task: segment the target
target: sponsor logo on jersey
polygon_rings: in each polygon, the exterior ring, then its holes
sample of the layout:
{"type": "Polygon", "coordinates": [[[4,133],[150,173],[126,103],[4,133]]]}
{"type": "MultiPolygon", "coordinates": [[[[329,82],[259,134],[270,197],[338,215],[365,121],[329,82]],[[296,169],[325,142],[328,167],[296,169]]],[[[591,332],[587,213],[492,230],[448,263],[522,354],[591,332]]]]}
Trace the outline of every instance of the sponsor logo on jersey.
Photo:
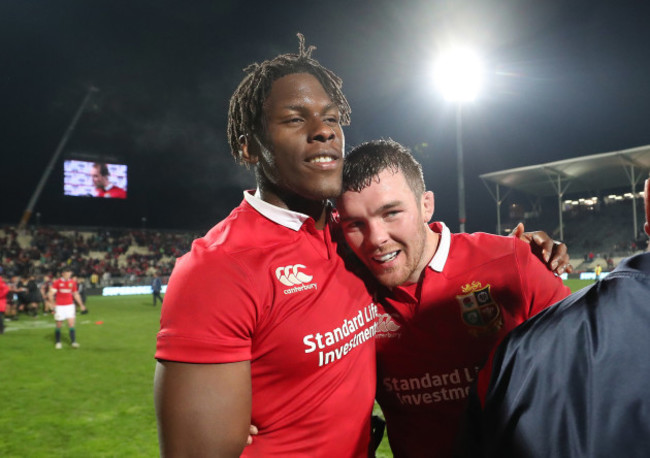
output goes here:
{"type": "Polygon", "coordinates": [[[501,307],[493,299],[490,292],[490,285],[482,286],[480,282],[475,281],[470,284],[467,284],[462,287],[462,295],[457,295],[456,298],[459,304],[460,308],[461,317],[464,323],[469,327],[469,331],[473,336],[478,337],[488,336],[496,334],[503,326],[503,318],[501,312],[501,307]]]}
{"type": "Polygon", "coordinates": [[[392,338],[397,337],[401,334],[400,329],[401,326],[398,324],[392,316],[386,313],[378,313],[377,329],[376,338],[392,338]]]}
{"type": "Polygon", "coordinates": [[[302,291],[313,289],[317,289],[317,283],[309,283],[313,280],[313,275],[309,275],[306,266],[301,264],[296,264],[292,265],[286,266],[276,268],[275,273],[276,278],[284,285],[291,288],[284,290],[284,294],[291,294],[302,291]]]}

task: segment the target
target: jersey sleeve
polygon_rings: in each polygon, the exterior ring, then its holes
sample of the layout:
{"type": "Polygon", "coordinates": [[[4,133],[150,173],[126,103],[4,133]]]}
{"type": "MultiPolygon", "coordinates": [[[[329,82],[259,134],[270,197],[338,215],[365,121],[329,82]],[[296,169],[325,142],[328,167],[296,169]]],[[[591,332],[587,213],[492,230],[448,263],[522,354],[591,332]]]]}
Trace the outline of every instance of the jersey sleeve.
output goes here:
{"type": "Polygon", "coordinates": [[[538,258],[532,252],[529,244],[520,240],[515,240],[515,253],[524,297],[529,305],[527,318],[533,316],[549,306],[557,302],[570,294],[570,289],[564,285],[561,278],[557,276],[538,258]]]}
{"type": "Polygon", "coordinates": [[[256,292],[259,279],[255,279],[234,257],[221,253],[213,253],[194,249],[189,254],[179,259],[171,276],[163,304],[161,318],[161,327],[157,337],[156,359],[193,363],[224,363],[250,360],[252,339],[259,315],[259,303],[256,292]]]}

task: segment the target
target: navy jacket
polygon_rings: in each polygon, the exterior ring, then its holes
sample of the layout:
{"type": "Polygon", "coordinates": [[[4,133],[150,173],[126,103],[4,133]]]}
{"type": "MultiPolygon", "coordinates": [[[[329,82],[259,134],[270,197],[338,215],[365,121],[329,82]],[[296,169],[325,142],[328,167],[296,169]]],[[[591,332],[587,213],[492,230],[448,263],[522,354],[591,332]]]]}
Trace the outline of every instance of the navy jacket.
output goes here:
{"type": "Polygon", "coordinates": [[[156,277],[152,280],[152,288],[153,292],[161,292],[162,286],[162,282],[160,278],[156,277]]]}
{"type": "Polygon", "coordinates": [[[529,320],[511,332],[495,353],[489,387],[482,404],[476,395],[471,400],[465,432],[460,439],[460,456],[512,457],[650,457],[650,253],[643,253],[626,259],[604,279],[572,295],[529,320]]]}

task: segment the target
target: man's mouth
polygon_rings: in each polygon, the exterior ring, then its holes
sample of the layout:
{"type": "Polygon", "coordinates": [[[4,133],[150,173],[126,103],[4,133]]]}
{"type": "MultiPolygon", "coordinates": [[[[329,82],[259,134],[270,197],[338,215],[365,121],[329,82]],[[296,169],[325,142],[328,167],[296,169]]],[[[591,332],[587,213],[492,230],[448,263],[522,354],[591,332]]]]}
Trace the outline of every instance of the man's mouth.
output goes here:
{"type": "Polygon", "coordinates": [[[321,154],[323,155],[319,155],[311,157],[307,160],[307,162],[314,163],[324,163],[333,162],[337,159],[335,157],[327,154],[321,154]]]}
{"type": "Polygon", "coordinates": [[[396,250],[398,251],[389,252],[379,256],[373,256],[373,258],[372,258],[375,262],[382,263],[386,263],[391,261],[395,259],[398,254],[399,254],[400,250],[396,250]]]}

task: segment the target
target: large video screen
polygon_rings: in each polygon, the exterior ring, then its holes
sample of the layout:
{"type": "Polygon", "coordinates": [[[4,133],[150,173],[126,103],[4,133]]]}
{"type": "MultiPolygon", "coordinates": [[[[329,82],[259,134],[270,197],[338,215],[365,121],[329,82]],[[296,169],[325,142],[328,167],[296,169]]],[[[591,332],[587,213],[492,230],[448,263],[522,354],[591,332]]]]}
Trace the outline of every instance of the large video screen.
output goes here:
{"type": "Polygon", "coordinates": [[[64,195],[69,196],[125,199],[127,198],[127,165],[123,164],[115,164],[100,162],[93,162],[77,160],[64,160],[64,195]]]}

